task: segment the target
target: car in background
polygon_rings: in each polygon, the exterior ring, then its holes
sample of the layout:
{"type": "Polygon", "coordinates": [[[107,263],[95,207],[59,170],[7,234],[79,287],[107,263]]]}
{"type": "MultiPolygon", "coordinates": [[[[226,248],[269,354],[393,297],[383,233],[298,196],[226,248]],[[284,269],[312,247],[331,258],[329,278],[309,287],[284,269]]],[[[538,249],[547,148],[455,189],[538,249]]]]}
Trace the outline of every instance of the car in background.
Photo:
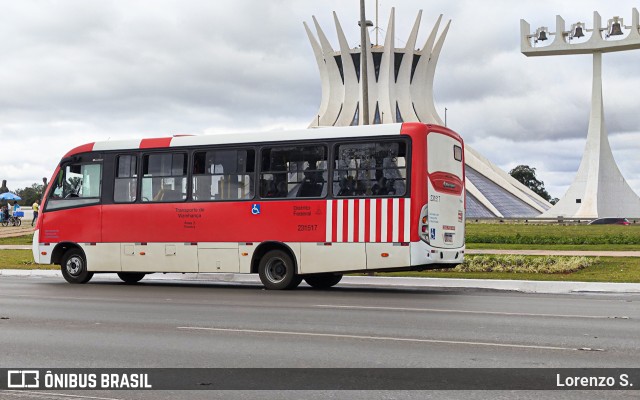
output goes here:
{"type": "Polygon", "coordinates": [[[620,225],[630,225],[630,222],[625,218],[601,218],[593,220],[588,224],[590,225],[609,224],[620,225]]]}

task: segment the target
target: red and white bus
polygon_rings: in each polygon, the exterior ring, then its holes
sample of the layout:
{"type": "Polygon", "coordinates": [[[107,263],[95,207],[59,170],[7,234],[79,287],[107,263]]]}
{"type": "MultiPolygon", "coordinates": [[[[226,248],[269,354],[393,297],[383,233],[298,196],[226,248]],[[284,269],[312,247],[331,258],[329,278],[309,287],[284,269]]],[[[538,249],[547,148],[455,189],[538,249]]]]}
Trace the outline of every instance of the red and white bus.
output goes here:
{"type": "Polygon", "coordinates": [[[64,278],[71,283],[87,283],[95,273],[112,272],[128,283],[137,282],[149,273],[257,273],[267,289],[294,289],[303,279],[314,288],[335,286],[346,272],[420,270],[453,266],[464,261],[465,200],[464,149],[462,137],[445,127],[412,123],[276,132],[156,138],[88,143],[69,151],[60,162],[48,186],[33,240],[33,255],[38,264],[60,264],[64,278]]]}

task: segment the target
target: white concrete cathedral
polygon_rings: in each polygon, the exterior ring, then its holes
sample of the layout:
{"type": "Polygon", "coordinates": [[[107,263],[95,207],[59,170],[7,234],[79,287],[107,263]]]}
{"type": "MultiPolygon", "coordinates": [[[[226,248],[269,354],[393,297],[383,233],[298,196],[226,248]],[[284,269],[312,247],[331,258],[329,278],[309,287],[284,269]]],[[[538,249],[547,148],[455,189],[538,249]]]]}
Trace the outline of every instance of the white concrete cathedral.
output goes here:
{"type": "MultiPolygon", "coordinates": [[[[437,34],[442,20],[441,14],[422,48],[415,49],[422,12],[419,12],[404,48],[395,48],[395,10],[392,8],[383,46],[370,45],[371,51],[367,52],[367,64],[369,88],[369,106],[370,124],[406,122],[412,121],[445,125],[434,106],[433,85],[436,66],[451,21],[447,22],[439,38],[437,34]]],[[[360,105],[362,101],[362,82],[360,78],[360,47],[350,48],[335,11],[334,16],[340,50],[334,50],[314,16],[313,19],[318,39],[304,22],[304,25],[318,65],[322,86],[322,98],[318,112],[309,127],[361,125],[363,121],[360,105]]],[[[466,162],[467,218],[494,217],[535,217],[549,209],[552,205],[467,145],[465,158],[466,162]]],[[[367,42],[371,42],[367,31],[367,42]]]]}

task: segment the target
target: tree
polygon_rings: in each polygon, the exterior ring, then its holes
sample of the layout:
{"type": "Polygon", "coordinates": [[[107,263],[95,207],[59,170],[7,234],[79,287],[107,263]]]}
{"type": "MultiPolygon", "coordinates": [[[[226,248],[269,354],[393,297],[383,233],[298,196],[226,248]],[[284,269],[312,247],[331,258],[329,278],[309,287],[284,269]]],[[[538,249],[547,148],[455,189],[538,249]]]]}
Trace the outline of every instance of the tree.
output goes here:
{"type": "Polygon", "coordinates": [[[16,194],[22,198],[21,203],[26,206],[30,206],[32,204],[36,201],[40,203],[45,190],[44,185],[35,183],[28,187],[16,190],[16,194]]]}
{"type": "Polygon", "coordinates": [[[544,186],[544,182],[537,179],[536,174],[536,168],[529,167],[528,165],[519,165],[510,171],[509,174],[514,178],[526,186],[541,197],[548,201],[552,199],[546,190],[544,186]]]}

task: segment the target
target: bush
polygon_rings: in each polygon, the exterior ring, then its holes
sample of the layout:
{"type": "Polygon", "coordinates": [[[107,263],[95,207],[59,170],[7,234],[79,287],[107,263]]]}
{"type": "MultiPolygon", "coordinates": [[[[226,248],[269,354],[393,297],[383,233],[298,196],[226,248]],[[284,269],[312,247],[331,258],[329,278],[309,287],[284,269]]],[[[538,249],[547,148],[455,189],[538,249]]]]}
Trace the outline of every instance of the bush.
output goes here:
{"type": "Polygon", "coordinates": [[[463,264],[457,266],[451,271],[462,272],[497,272],[520,273],[555,274],[562,274],[571,273],[597,264],[601,261],[597,258],[586,257],[536,256],[500,255],[478,255],[474,256],[465,256],[465,260],[463,264]]]}

